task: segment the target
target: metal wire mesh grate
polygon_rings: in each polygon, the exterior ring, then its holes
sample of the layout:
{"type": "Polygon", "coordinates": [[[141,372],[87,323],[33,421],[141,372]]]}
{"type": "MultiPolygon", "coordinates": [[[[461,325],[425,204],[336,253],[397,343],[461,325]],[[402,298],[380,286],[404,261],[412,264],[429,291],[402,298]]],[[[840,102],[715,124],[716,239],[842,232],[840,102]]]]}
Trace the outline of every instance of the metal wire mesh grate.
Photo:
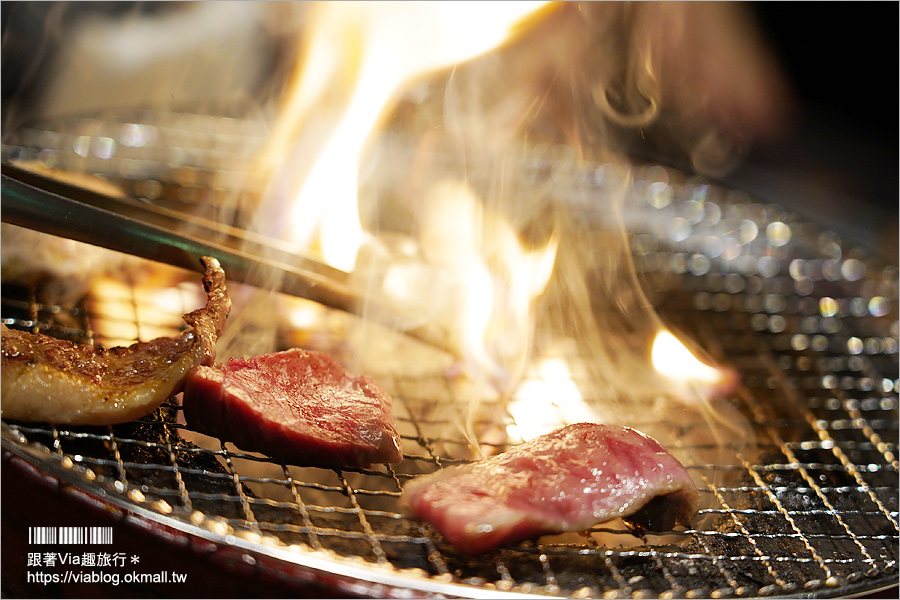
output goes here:
{"type": "MultiPolygon", "coordinates": [[[[472,595],[520,593],[581,597],[740,597],[800,594],[835,596],[896,581],[898,549],[898,424],[897,269],[878,265],[783,211],[697,181],[680,181],[658,167],[640,171],[628,199],[631,242],[638,269],[647,281],[664,319],[694,337],[709,353],[739,370],[743,384],[731,401],[746,417],[754,434],[752,444],[739,440],[714,446],[695,435],[706,423],[664,423],[651,411],[633,428],[660,431],[700,484],[704,507],[693,529],[636,539],[622,524],[600,524],[584,534],[549,536],[474,558],[459,554],[425,524],[409,518],[400,504],[401,487],[409,478],[472,458],[468,442],[451,427],[462,404],[458,384],[442,373],[372,372],[381,386],[395,397],[395,419],[404,444],[403,462],[358,470],[327,470],[286,465],[186,428],[175,398],[144,419],[114,427],[59,427],[3,422],[3,447],[85,490],[102,490],[107,498],[216,543],[234,545],[260,558],[353,573],[355,577],[421,593],[472,595]]],[[[39,302],[39,290],[3,284],[3,323],[88,343],[107,343],[96,324],[104,318],[90,296],[72,307],[39,302]]],[[[136,339],[152,324],[167,327],[191,306],[178,306],[158,323],[148,323],[140,285],[127,284],[120,314],[136,339]]],[[[591,390],[589,370],[572,369],[571,379],[579,389],[591,390]]],[[[572,364],[591,360],[575,345],[562,350],[572,364]]],[[[493,426],[517,425],[515,421],[492,423],[487,419],[480,430],[489,445],[493,426]]],[[[486,399],[482,414],[510,416],[486,399]]],[[[591,211],[585,207],[585,226],[591,228],[591,211]]]]}

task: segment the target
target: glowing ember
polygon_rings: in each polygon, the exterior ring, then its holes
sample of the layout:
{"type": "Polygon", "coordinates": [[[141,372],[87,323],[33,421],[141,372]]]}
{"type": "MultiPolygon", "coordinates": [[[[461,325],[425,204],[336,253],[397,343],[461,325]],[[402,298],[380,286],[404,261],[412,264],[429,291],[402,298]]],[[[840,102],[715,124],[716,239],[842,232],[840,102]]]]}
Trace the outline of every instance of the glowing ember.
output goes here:
{"type": "Polygon", "coordinates": [[[515,422],[507,427],[507,433],[511,441],[516,442],[529,440],[554,430],[563,425],[582,422],[602,422],[597,412],[587,405],[580,391],[572,378],[568,364],[562,357],[547,357],[538,364],[536,376],[523,379],[507,409],[515,422]]]}
{"type": "Polygon", "coordinates": [[[321,305],[303,299],[286,297],[281,299],[282,307],[286,314],[288,323],[291,325],[292,329],[299,330],[311,329],[322,320],[324,309],[321,305]]]}
{"type": "Polygon", "coordinates": [[[334,267],[350,271],[354,267],[358,250],[365,240],[357,208],[358,166],[368,137],[376,127],[380,116],[403,84],[418,75],[477,56],[504,42],[513,32],[515,24],[547,2],[325,2],[312,4],[306,35],[305,58],[287,92],[287,103],[274,128],[274,137],[262,159],[264,169],[280,165],[291,175],[276,174],[275,185],[281,186],[287,179],[288,193],[301,189],[289,209],[278,215],[281,220],[288,211],[291,241],[306,248],[318,244],[323,259],[334,267]]]}
{"type": "Polygon", "coordinates": [[[90,312],[97,316],[91,321],[94,334],[106,347],[130,345],[136,341],[148,341],[158,337],[173,335],[185,325],[181,315],[191,308],[202,305],[202,290],[190,282],[175,283],[169,279],[144,285],[136,285],[109,277],[101,277],[92,282],[90,298],[90,312]]]}

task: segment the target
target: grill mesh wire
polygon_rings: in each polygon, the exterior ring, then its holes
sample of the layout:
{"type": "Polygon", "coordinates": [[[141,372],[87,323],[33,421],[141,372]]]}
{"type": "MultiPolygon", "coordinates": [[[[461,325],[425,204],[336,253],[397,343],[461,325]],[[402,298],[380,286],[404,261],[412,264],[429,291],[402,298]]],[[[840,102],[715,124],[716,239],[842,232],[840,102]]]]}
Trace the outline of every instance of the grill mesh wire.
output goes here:
{"type": "MultiPolygon", "coordinates": [[[[655,293],[663,319],[694,337],[710,354],[740,370],[743,387],[733,400],[749,418],[757,441],[754,452],[738,443],[707,461],[709,448],[690,445],[691,431],[673,431],[669,437],[686,441],[671,448],[702,483],[703,509],[694,529],[639,541],[617,523],[595,526],[589,535],[550,536],[473,559],[458,554],[426,526],[407,517],[399,502],[401,485],[411,477],[464,461],[469,455],[465,440],[450,433],[450,413],[435,406],[455,406],[460,390],[442,376],[371,373],[395,399],[395,418],[404,442],[404,461],[363,470],[332,471],[286,465],[191,431],[180,422],[178,402],[170,402],[148,417],[122,426],[99,428],[50,427],[3,422],[3,445],[43,467],[59,470],[76,486],[101,490],[158,518],[200,525],[210,537],[224,543],[226,534],[240,536],[261,557],[286,548],[280,559],[303,563],[303,556],[322,555],[337,566],[353,556],[355,566],[390,569],[394,585],[416,587],[427,580],[451,583],[456,594],[477,588],[580,597],[672,597],[767,596],[795,593],[829,596],[883,585],[896,579],[898,546],[897,270],[841,247],[836,235],[819,232],[781,209],[694,180],[670,185],[658,167],[639,171],[629,202],[629,226],[636,264],[655,293]],[[702,198],[705,212],[697,218],[697,200],[702,198]]],[[[47,306],[37,301],[36,290],[3,285],[3,323],[88,343],[104,343],[94,333],[97,316],[84,301],[76,306],[47,306]]],[[[132,309],[148,301],[133,290],[121,302],[132,309]]],[[[591,389],[585,373],[576,371],[572,378],[581,389],[591,389]]],[[[631,423],[638,430],[660,426],[648,413],[648,421],[631,423]]],[[[586,208],[584,221],[590,229],[592,211],[586,208]]],[[[566,357],[577,363],[579,348],[566,357]]]]}

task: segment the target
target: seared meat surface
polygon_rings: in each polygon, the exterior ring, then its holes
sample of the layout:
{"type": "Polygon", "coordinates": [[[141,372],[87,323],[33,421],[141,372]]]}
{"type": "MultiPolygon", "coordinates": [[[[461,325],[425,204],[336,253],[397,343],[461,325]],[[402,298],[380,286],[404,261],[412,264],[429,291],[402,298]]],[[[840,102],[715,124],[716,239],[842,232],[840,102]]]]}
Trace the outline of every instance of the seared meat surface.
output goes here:
{"type": "Polygon", "coordinates": [[[699,509],[699,493],[685,468],[655,440],[631,428],[579,423],[561,428],[482,461],[448,468],[410,481],[404,487],[402,499],[416,517],[431,524],[451,543],[464,552],[478,554],[500,546],[545,534],[580,531],[602,522],[622,518],[646,530],[668,531],[677,523],[688,525],[699,509]]]}
{"type": "Polygon", "coordinates": [[[366,467],[379,462],[397,463],[402,457],[400,443],[391,412],[392,398],[378,387],[371,377],[351,377],[330,355],[320,352],[294,349],[247,358],[230,359],[227,364],[195,368],[188,377],[183,398],[184,417],[188,425],[197,430],[232,442],[244,450],[257,451],[293,464],[326,467],[366,467]]]}
{"type": "Polygon", "coordinates": [[[2,417],[8,419],[78,425],[104,425],[128,422],[152,412],[167,398],[179,391],[189,370],[197,365],[214,362],[216,341],[224,326],[231,304],[226,291],[224,272],[216,258],[203,257],[201,261],[204,267],[203,284],[207,294],[207,305],[183,316],[190,328],[177,336],[159,338],[125,347],[102,348],[77,344],[40,334],[34,334],[2,327],[2,417]]]}

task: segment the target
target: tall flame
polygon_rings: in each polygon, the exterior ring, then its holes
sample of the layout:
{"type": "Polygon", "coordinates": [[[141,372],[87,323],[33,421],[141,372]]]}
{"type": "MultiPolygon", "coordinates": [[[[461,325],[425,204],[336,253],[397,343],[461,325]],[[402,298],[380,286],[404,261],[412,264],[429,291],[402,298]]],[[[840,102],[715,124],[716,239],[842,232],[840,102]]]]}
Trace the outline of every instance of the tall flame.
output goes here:
{"type": "Polygon", "coordinates": [[[532,303],[547,285],[553,270],[558,242],[553,235],[542,248],[526,249],[509,223],[483,206],[473,190],[461,181],[443,181],[434,186],[426,201],[427,209],[422,216],[419,233],[422,252],[429,263],[442,270],[450,281],[451,292],[443,299],[452,314],[444,320],[459,338],[453,341],[469,363],[471,370],[487,376],[496,385],[515,379],[524,362],[530,342],[532,303]]]}
{"type": "Polygon", "coordinates": [[[548,2],[329,2],[313,3],[306,31],[305,59],[289,85],[285,105],[274,128],[274,136],[261,161],[270,173],[276,168],[286,168],[292,175],[276,174],[276,180],[287,179],[288,194],[299,188],[288,215],[291,240],[304,248],[318,243],[324,261],[340,269],[353,270],[358,252],[365,239],[357,208],[358,168],[366,142],[386,108],[403,84],[416,76],[478,56],[504,42],[513,34],[516,23],[548,2]],[[308,166],[304,157],[314,157],[308,166]]]}

